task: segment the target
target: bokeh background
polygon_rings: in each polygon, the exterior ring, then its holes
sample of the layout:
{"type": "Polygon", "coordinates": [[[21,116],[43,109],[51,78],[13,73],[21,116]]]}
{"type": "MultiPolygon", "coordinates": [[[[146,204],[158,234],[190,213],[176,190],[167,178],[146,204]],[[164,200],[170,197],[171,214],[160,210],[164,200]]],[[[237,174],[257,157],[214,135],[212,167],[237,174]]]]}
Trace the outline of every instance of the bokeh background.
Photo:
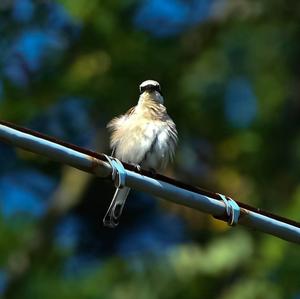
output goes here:
{"type": "MultiPolygon", "coordinates": [[[[137,102],[139,83],[146,79],[155,79],[161,83],[169,113],[177,125],[180,140],[175,161],[166,172],[168,176],[217,192],[223,193],[244,202],[299,221],[300,205],[300,2],[296,0],[192,0],[62,0],[58,1],[0,0],[0,118],[22,125],[89,149],[109,153],[106,123],[114,116],[124,112],[137,102]]],[[[300,251],[297,245],[242,227],[230,228],[210,216],[133,191],[128,201],[119,227],[113,230],[102,227],[102,220],[114,192],[111,183],[0,142],[0,296],[4,298],[142,298],[217,298],[222,299],[249,298],[300,298],[300,251]]]]}

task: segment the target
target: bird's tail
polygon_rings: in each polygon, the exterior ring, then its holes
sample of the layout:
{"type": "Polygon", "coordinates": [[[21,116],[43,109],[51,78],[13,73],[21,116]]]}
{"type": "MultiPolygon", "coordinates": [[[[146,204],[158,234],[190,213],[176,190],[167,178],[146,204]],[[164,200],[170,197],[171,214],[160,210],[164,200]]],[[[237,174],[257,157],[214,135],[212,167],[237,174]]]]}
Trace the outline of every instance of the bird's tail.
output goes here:
{"type": "Polygon", "coordinates": [[[124,188],[117,188],[111,203],[103,219],[103,225],[109,227],[113,228],[117,226],[119,222],[118,221],[118,220],[121,215],[128,195],[131,189],[127,187],[122,187],[124,188]]]}

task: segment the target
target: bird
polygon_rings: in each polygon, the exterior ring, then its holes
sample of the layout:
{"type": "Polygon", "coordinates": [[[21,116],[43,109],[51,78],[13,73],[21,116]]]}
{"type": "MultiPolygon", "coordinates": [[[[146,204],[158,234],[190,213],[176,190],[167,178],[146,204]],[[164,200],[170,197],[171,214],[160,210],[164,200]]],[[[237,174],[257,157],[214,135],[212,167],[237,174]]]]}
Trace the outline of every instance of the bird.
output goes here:
{"type": "MultiPolygon", "coordinates": [[[[162,171],[167,166],[168,162],[173,160],[178,140],[178,134],[175,124],[167,112],[161,90],[160,84],[154,80],[146,80],[139,85],[140,94],[137,105],[131,108],[124,114],[114,118],[106,126],[110,133],[110,146],[112,150],[112,156],[123,162],[135,165],[138,170],[141,168],[155,172],[162,171]]],[[[118,225],[118,220],[121,215],[127,197],[130,191],[130,187],[125,187],[117,189],[107,212],[103,220],[104,225],[110,227],[114,227],[118,225]]]]}

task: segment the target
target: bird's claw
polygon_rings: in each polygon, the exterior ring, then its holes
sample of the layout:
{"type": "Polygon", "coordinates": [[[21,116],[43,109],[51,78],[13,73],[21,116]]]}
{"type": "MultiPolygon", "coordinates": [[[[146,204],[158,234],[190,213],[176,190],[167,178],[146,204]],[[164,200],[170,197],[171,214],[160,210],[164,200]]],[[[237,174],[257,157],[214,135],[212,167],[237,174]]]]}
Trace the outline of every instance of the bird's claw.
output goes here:
{"type": "Polygon", "coordinates": [[[137,164],[136,163],[135,168],[137,172],[141,172],[141,166],[137,164]]]}

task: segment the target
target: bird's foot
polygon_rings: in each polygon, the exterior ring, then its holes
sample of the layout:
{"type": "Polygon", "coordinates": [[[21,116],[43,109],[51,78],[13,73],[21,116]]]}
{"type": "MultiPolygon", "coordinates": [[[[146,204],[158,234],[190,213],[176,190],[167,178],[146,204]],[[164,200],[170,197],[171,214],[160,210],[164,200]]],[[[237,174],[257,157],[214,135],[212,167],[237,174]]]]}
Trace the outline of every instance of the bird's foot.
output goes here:
{"type": "Polygon", "coordinates": [[[141,171],[141,166],[139,164],[135,164],[134,166],[136,171],[140,173],[141,171]]]}

